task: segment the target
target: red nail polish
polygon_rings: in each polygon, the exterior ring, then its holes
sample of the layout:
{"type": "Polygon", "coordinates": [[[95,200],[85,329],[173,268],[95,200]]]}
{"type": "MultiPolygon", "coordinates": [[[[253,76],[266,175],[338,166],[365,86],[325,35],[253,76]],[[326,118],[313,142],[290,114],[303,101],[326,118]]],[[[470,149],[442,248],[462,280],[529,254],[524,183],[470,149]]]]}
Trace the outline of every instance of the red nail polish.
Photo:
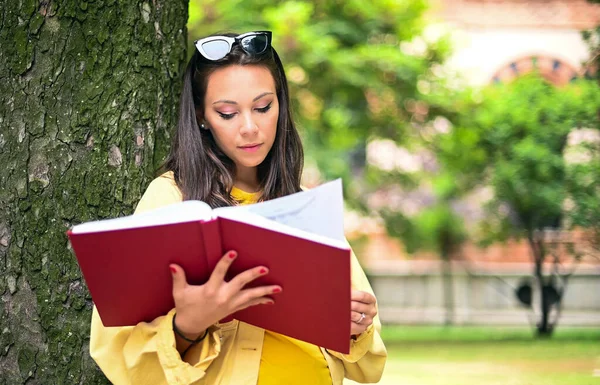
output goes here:
{"type": "Polygon", "coordinates": [[[275,303],[273,301],[269,301],[269,302],[264,303],[268,305],[272,305],[275,303]]]}
{"type": "Polygon", "coordinates": [[[236,256],[236,252],[232,251],[230,252],[229,252],[228,256],[230,259],[234,259],[236,256]]]}
{"type": "Polygon", "coordinates": [[[170,269],[173,274],[175,274],[177,271],[175,267],[171,266],[170,265],[170,269]]]}
{"type": "Polygon", "coordinates": [[[260,274],[264,274],[267,273],[267,269],[263,268],[262,267],[259,271],[260,274]]]}
{"type": "Polygon", "coordinates": [[[277,293],[281,292],[281,289],[279,288],[274,288],[272,291],[272,293],[277,293]]]}

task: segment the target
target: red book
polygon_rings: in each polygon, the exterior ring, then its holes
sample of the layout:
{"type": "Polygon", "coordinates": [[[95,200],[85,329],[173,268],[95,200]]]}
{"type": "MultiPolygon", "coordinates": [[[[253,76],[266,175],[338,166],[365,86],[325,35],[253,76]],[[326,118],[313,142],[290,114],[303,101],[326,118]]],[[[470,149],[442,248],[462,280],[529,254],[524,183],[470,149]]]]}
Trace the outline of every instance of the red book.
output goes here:
{"type": "MultiPolygon", "coordinates": [[[[275,332],[343,353],[349,353],[350,329],[350,248],[339,236],[329,237],[318,230],[316,234],[298,228],[308,228],[315,215],[339,215],[339,207],[321,207],[331,204],[331,188],[326,194],[318,188],[272,201],[237,208],[211,211],[207,205],[201,202],[188,201],[133,216],[89,223],[74,227],[68,235],[94,303],[105,326],[126,326],[150,321],[174,308],[172,293],[172,279],[168,265],[175,262],[185,270],[188,284],[201,284],[206,282],[219,259],[229,250],[236,250],[238,254],[229,271],[229,278],[247,269],[261,265],[269,267],[269,274],[251,282],[252,286],[277,284],[283,286],[283,292],[274,296],[275,305],[250,307],[234,314],[232,318],[275,332]],[[285,221],[294,227],[265,218],[271,213],[282,219],[281,207],[289,207],[285,221]]],[[[332,223],[326,217],[318,224],[323,228],[323,222],[332,223]]],[[[339,196],[334,199],[341,202],[341,184],[339,196]]]]}

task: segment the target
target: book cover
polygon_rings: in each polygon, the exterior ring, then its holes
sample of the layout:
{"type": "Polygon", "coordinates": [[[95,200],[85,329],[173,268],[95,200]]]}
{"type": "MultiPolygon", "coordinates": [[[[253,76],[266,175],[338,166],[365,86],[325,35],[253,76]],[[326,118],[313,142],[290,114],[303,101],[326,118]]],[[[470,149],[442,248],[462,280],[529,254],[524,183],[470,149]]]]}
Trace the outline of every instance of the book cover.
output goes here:
{"type": "MultiPolygon", "coordinates": [[[[67,233],[93,300],[105,326],[126,326],[150,321],[174,308],[172,293],[172,280],[168,265],[173,262],[184,268],[189,285],[205,283],[219,259],[229,250],[236,250],[239,256],[230,268],[229,278],[252,267],[263,265],[270,269],[269,274],[251,283],[252,286],[276,284],[283,286],[283,292],[274,296],[275,306],[255,306],[236,313],[231,317],[247,323],[346,354],[349,350],[350,320],[350,249],[345,241],[330,238],[331,234],[339,235],[339,229],[333,231],[322,223],[328,220],[324,216],[319,224],[328,236],[319,231],[310,234],[310,221],[318,220],[310,206],[318,207],[321,215],[339,215],[324,210],[318,203],[329,202],[335,193],[341,201],[341,183],[334,191],[325,189],[303,192],[279,199],[288,199],[288,204],[269,203],[271,208],[258,208],[259,213],[250,211],[252,205],[212,212],[194,202],[184,202],[139,215],[87,224],[67,233]],[[278,216],[285,219],[285,223],[267,219],[272,212],[274,207],[278,216]],[[190,207],[199,207],[198,214],[191,213],[190,207]],[[282,207],[288,207],[290,211],[282,214],[282,207]]],[[[336,205],[330,205],[329,210],[337,210],[336,205]]]]}

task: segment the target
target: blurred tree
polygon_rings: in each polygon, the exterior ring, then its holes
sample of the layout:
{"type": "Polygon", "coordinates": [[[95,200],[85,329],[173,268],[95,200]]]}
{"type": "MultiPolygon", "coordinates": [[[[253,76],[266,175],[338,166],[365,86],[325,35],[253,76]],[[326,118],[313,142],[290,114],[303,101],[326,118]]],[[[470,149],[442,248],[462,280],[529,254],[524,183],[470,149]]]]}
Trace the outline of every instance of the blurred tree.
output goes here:
{"type": "Polygon", "coordinates": [[[168,132],[176,122],[176,109],[186,45],[187,1],[162,1],[115,0],[83,2],[74,0],[52,1],[0,1],[0,165],[0,296],[0,384],[108,384],[90,358],[88,349],[91,302],[76,261],[69,249],[65,233],[71,225],[89,220],[130,214],[167,148],[168,132]]]}
{"type": "MultiPolygon", "coordinates": [[[[518,172],[518,183],[528,187],[530,181],[549,173],[548,181],[558,174],[557,182],[535,193],[551,195],[540,202],[535,196],[523,204],[522,220],[531,222],[516,227],[530,229],[532,234],[549,225],[557,225],[561,218],[560,206],[566,187],[564,164],[552,157],[542,170],[529,169],[513,157],[528,159],[530,163],[540,162],[548,154],[560,154],[565,143],[556,143],[553,134],[541,135],[546,124],[560,126],[562,117],[556,117],[553,108],[560,107],[562,115],[569,114],[568,108],[549,95],[541,98],[530,92],[520,100],[513,91],[511,110],[489,103],[481,104],[472,102],[473,94],[464,97],[447,91],[444,69],[441,65],[449,52],[448,40],[437,28],[427,27],[424,14],[427,8],[427,0],[376,0],[371,2],[328,0],[318,2],[291,0],[274,3],[264,0],[245,2],[234,0],[191,1],[189,32],[195,39],[218,31],[231,30],[240,32],[257,29],[271,29],[274,33],[274,45],[281,55],[288,74],[293,101],[302,131],[309,161],[314,161],[325,178],[343,176],[350,203],[368,209],[361,199],[366,191],[402,185],[405,191],[423,184],[432,185],[433,197],[415,216],[385,207],[380,211],[391,234],[402,239],[408,250],[427,249],[438,252],[447,262],[467,236],[455,207],[460,196],[482,182],[493,182],[498,191],[495,205],[504,209],[505,201],[522,190],[521,186],[504,187],[503,181],[511,179],[511,173],[518,172]],[[374,139],[387,139],[417,151],[426,148],[445,152],[447,157],[440,161],[441,168],[432,174],[399,172],[392,167],[383,169],[365,168],[365,144],[374,139]],[[449,135],[439,135],[435,122],[442,115],[459,126],[449,135]],[[490,128],[496,118],[512,142],[505,142],[503,137],[490,136],[490,128]],[[521,125],[536,125],[541,138],[511,128],[515,122],[521,125]],[[544,116],[529,115],[526,106],[541,104],[551,102],[544,110],[544,116]],[[552,204],[554,209],[546,212],[544,204],[552,204]],[[368,186],[357,184],[349,181],[367,182],[368,186]],[[488,148],[479,145],[490,141],[488,148]],[[478,125],[479,129],[471,130],[471,125],[478,125]],[[471,116],[476,107],[478,116],[471,116]]],[[[508,236],[507,221],[498,221],[490,240],[508,236]]],[[[506,104],[509,92],[495,97],[489,90],[485,97],[506,104]]],[[[560,132],[564,141],[575,120],[562,122],[569,130],[560,132]]],[[[520,200],[508,201],[520,207],[520,200]]],[[[446,305],[453,301],[446,296],[446,305]]],[[[546,179],[537,184],[545,185],[546,179]]]]}
{"type": "Polygon", "coordinates": [[[563,88],[557,88],[536,76],[525,76],[509,84],[494,85],[486,89],[478,99],[483,101],[464,104],[465,109],[454,122],[454,126],[449,134],[437,136],[436,143],[440,162],[453,171],[456,180],[464,186],[489,185],[494,193],[487,205],[488,219],[480,229],[479,238],[489,242],[524,236],[528,242],[535,268],[533,275],[541,297],[537,330],[540,336],[551,335],[554,324],[549,318],[552,307],[560,304],[561,289],[553,289],[554,274],[545,274],[545,263],[549,258],[545,234],[547,229],[560,229],[565,215],[565,203],[570,194],[576,198],[570,201],[577,208],[586,202],[577,199],[581,186],[589,188],[589,183],[581,173],[569,173],[568,160],[564,155],[569,135],[573,130],[597,125],[597,112],[600,105],[600,91],[593,81],[579,80],[563,88]]]}
{"type": "MultiPolygon", "coordinates": [[[[316,166],[325,179],[343,177],[347,201],[352,206],[368,211],[364,200],[365,192],[408,181],[411,177],[393,173],[365,172],[367,142],[375,137],[409,145],[422,129],[428,130],[427,121],[443,113],[448,116],[440,90],[445,85],[440,78],[440,65],[449,53],[449,41],[442,31],[432,28],[427,29],[424,15],[428,4],[428,0],[318,1],[287,0],[276,3],[265,1],[210,0],[201,2],[193,0],[190,4],[189,34],[197,38],[222,30],[246,31],[256,29],[268,29],[274,32],[274,44],[286,68],[292,97],[309,162],[316,166]]],[[[450,258],[462,238],[456,219],[448,205],[449,196],[442,193],[436,206],[429,208],[416,218],[406,217],[401,212],[388,210],[382,213],[391,234],[401,238],[411,250],[423,247],[442,254],[447,323],[451,323],[453,306],[450,258]]]]}
{"type": "MultiPolygon", "coordinates": [[[[588,77],[594,77],[600,81],[600,24],[594,29],[586,30],[582,32],[582,36],[588,47],[590,51],[590,58],[587,63],[584,63],[588,70],[587,73],[588,77]]],[[[600,5],[600,0],[598,0],[598,1],[600,5]]]]}
{"type": "MultiPolygon", "coordinates": [[[[190,4],[189,32],[195,39],[221,30],[247,31],[257,29],[271,29],[274,33],[274,45],[286,66],[293,102],[302,131],[309,162],[314,162],[327,179],[335,177],[357,175],[362,171],[365,160],[365,144],[370,137],[381,137],[399,141],[405,140],[412,121],[424,121],[435,107],[424,101],[432,86],[429,80],[435,77],[431,71],[432,65],[442,62],[448,51],[447,40],[432,32],[429,43],[421,37],[425,24],[426,0],[376,0],[367,2],[356,0],[344,1],[338,0],[312,1],[288,0],[275,3],[264,0],[245,2],[234,0],[193,0],[190,4]]],[[[344,178],[346,184],[353,178],[344,178]]]]}
{"type": "Polygon", "coordinates": [[[421,186],[430,183],[433,194],[431,202],[421,207],[412,215],[408,214],[402,210],[395,210],[385,207],[380,213],[390,234],[402,240],[404,246],[408,253],[414,253],[418,251],[432,251],[441,257],[442,288],[444,301],[445,315],[444,323],[451,326],[454,322],[454,302],[453,275],[451,262],[458,257],[462,243],[466,240],[467,234],[463,224],[463,220],[453,207],[460,197],[460,189],[451,173],[438,172],[435,176],[423,174],[418,182],[421,186]]]}
{"type": "MultiPolygon", "coordinates": [[[[585,161],[569,165],[568,170],[569,170],[568,189],[571,200],[577,203],[570,205],[568,213],[570,222],[573,226],[582,228],[585,235],[579,242],[583,243],[582,248],[573,250],[574,253],[580,253],[593,256],[600,259],[600,147],[600,140],[593,143],[589,143],[586,145],[580,145],[580,150],[586,154],[585,161]]],[[[598,134],[596,138],[600,137],[598,134]]]]}
{"type": "MultiPolygon", "coordinates": [[[[600,199],[597,198],[600,196],[600,145],[592,146],[585,149],[590,155],[592,160],[586,164],[578,164],[573,167],[573,174],[579,176],[572,179],[576,192],[573,192],[574,196],[581,203],[574,208],[572,221],[576,224],[592,230],[591,246],[600,254],[600,199]],[[583,183],[585,181],[590,181],[587,184],[583,183]]],[[[589,76],[594,76],[600,85],[600,24],[594,29],[588,30],[583,32],[583,36],[588,45],[590,52],[590,59],[587,64],[589,76]]],[[[600,4],[600,0],[588,0],[589,3],[600,4]]],[[[600,123],[594,127],[600,132],[600,123]]],[[[600,116],[600,108],[597,115],[600,116]]]]}

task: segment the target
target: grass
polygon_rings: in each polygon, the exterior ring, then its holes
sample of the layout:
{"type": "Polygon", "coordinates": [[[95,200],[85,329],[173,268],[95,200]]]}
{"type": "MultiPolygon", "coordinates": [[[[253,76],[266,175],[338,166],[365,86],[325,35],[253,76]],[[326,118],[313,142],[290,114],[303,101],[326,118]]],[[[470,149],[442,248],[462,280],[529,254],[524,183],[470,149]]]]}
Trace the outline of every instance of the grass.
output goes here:
{"type": "MultiPolygon", "coordinates": [[[[531,328],[517,327],[455,327],[433,326],[396,326],[384,326],[382,332],[382,337],[387,343],[424,342],[430,341],[437,342],[449,342],[453,341],[462,342],[485,341],[538,341],[531,328]]],[[[552,341],[595,340],[600,342],[600,327],[598,328],[558,328],[551,338],[552,341]]]]}
{"type": "MultiPolygon", "coordinates": [[[[559,329],[551,339],[536,339],[528,328],[455,327],[451,328],[419,326],[389,326],[384,328],[382,335],[385,341],[389,356],[381,384],[426,385],[583,385],[600,384],[600,373],[593,374],[600,371],[600,329],[559,329]]],[[[350,380],[346,384],[354,384],[350,380]]]]}

